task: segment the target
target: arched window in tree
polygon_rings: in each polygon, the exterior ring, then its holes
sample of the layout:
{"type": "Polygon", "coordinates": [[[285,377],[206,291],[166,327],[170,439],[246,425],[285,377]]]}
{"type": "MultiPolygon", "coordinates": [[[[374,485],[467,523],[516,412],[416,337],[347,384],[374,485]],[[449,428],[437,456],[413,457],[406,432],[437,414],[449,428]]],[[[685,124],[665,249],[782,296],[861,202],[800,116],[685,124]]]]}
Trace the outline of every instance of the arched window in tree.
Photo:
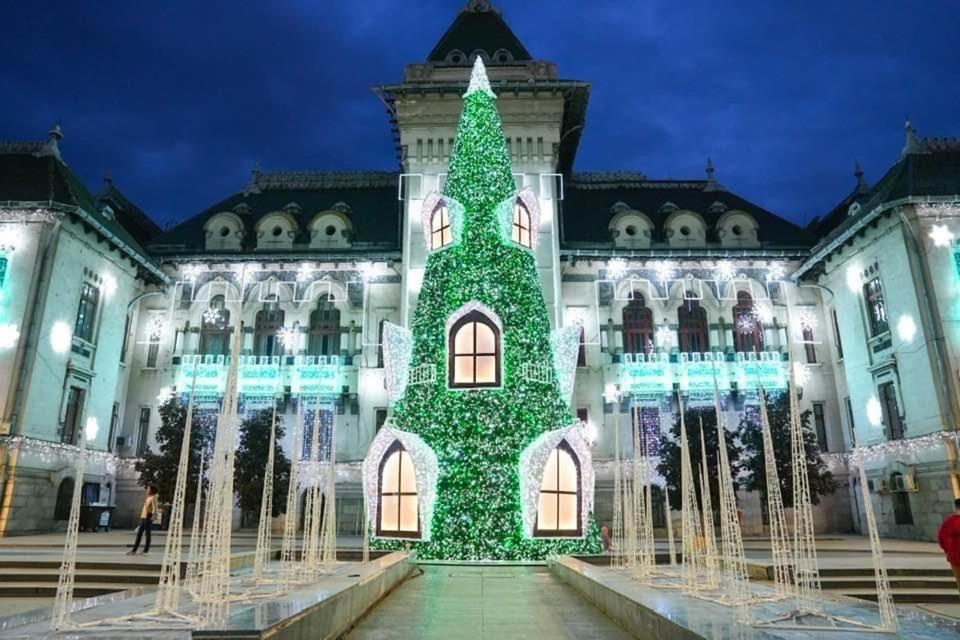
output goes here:
{"type": "Polygon", "coordinates": [[[702,307],[692,292],[686,291],[684,301],[678,309],[678,328],[679,348],[681,352],[690,353],[704,353],[709,351],[708,327],[706,310],[702,307]]]}
{"type": "Polygon", "coordinates": [[[754,305],[751,295],[745,291],[739,291],[737,295],[737,302],[733,309],[734,336],[735,350],[739,352],[760,352],[763,348],[763,330],[762,323],[756,316],[754,305]]]}
{"type": "Polygon", "coordinates": [[[264,302],[262,309],[257,312],[255,320],[255,338],[254,342],[255,354],[259,356],[278,356],[282,354],[283,349],[279,342],[277,334],[284,324],[284,311],[280,308],[279,303],[275,295],[271,295],[268,300],[264,302]]]}
{"type": "Polygon", "coordinates": [[[565,439],[550,454],[546,463],[539,496],[537,515],[534,535],[544,537],[581,536],[582,525],[580,518],[581,482],[579,462],[574,452],[565,439]]]}
{"type": "Polygon", "coordinates": [[[481,311],[475,310],[466,314],[455,322],[451,328],[448,340],[448,376],[449,386],[455,388],[473,388],[496,387],[501,384],[500,361],[501,357],[500,332],[497,326],[481,311]]]}
{"type": "Polygon", "coordinates": [[[229,328],[230,318],[230,311],[226,308],[224,295],[216,295],[210,299],[208,311],[204,313],[201,321],[200,344],[200,355],[227,355],[229,351],[230,332],[229,328]]]}
{"type": "Polygon", "coordinates": [[[73,478],[64,478],[61,482],[58,488],[55,506],[54,520],[69,520],[70,513],[72,505],[75,482],[73,478]]]}
{"type": "Polygon", "coordinates": [[[623,339],[624,353],[635,354],[652,352],[654,346],[654,330],[653,313],[646,305],[644,295],[634,292],[634,296],[623,309],[622,319],[623,323],[623,339]]]}
{"type": "Polygon", "coordinates": [[[411,456],[398,440],[387,451],[380,464],[379,487],[379,502],[377,524],[377,536],[420,538],[419,506],[416,484],[416,473],[411,456]]]}
{"type": "Polygon", "coordinates": [[[340,319],[340,312],[336,307],[330,296],[325,294],[318,298],[316,308],[311,312],[310,317],[308,348],[309,355],[318,356],[332,356],[339,355],[341,334],[340,319]]]}
{"type": "Polygon", "coordinates": [[[525,205],[518,199],[514,206],[514,210],[512,226],[512,240],[517,243],[528,248],[532,246],[531,237],[531,221],[530,214],[525,205]]]}
{"type": "Polygon", "coordinates": [[[449,245],[452,241],[452,231],[448,206],[441,200],[431,215],[431,227],[430,231],[431,235],[431,249],[437,249],[449,245]]]}

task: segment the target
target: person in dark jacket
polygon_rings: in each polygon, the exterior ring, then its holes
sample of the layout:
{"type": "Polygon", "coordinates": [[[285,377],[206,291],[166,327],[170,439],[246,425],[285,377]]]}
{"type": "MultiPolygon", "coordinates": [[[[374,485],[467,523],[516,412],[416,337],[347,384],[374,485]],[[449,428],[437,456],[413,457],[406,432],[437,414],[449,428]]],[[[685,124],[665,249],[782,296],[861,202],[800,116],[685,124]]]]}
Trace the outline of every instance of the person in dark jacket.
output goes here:
{"type": "Polygon", "coordinates": [[[960,589],[960,498],[956,498],[954,503],[955,507],[955,512],[947,517],[941,525],[938,534],[938,541],[946,556],[947,561],[951,566],[959,591],[960,589]]]}

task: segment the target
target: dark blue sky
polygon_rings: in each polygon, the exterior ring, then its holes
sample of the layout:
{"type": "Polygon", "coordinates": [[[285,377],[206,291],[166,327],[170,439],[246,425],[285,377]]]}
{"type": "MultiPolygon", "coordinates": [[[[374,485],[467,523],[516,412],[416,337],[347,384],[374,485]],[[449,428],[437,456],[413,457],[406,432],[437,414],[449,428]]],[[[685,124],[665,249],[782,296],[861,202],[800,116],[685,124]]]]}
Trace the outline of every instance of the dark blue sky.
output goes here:
{"type": "MultiPolygon", "coordinates": [[[[466,0],[322,2],[304,0],[290,3],[186,2],[18,2],[6,6],[4,43],[0,47],[0,139],[39,139],[58,120],[64,124],[63,156],[94,191],[108,168],[118,186],[163,224],[186,218],[243,187],[256,160],[266,169],[392,169],[396,167],[386,114],[369,86],[399,81],[404,63],[422,61],[466,0]]],[[[843,0],[795,2],[692,0],[501,2],[496,5],[534,57],[557,61],[561,77],[590,81],[593,87],[576,170],[638,169],[653,177],[702,177],[705,158],[712,155],[721,183],[747,198],[800,223],[828,210],[853,187],[853,161],[860,160],[872,184],[897,157],[903,142],[902,122],[908,113],[921,136],[960,135],[960,46],[957,39],[960,6],[953,0],[847,2],[843,0]]]]}

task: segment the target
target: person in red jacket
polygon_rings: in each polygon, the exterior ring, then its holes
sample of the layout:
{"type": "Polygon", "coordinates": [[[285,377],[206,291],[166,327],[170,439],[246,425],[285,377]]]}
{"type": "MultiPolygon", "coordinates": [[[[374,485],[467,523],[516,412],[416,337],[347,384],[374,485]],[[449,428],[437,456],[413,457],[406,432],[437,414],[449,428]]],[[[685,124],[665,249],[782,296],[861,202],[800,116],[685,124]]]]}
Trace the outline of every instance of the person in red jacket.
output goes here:
{"type": "Polygon", "coordinates": [[[955,513],[947,517],[939,528],[938,537],[939,544],[945,553],[947,560],[951,566],[958,586],[958,590],[960,590],[960,498],[956,498],[954,503],[955,505],[955,513]]]}

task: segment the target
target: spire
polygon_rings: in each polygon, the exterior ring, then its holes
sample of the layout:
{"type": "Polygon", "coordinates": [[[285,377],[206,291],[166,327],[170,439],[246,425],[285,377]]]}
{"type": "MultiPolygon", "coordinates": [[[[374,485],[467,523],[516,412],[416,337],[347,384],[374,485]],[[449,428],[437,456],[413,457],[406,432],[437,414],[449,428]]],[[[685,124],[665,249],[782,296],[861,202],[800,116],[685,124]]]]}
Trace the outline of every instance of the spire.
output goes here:
{"type": "Polygon", "coordinates": [[[870,186],[864,177],[864,173],[858,160],[855,164],[855,172],[856,182],[855,193],[860,194],[865,194],[869,192],[870,186]]]}
{"type": "Polygon", "coordinates": [[[916,136],[915,131],[908,117],[904,124],[905,134],[905,143],[901,153],[901,159],[907,155],[920,152],[921,146],[916,136]]]}
{"type": "Polygon", "coordinates": [[[469,85],[464,97],[478,91],[485,93],[494,99],[496,97],[491,88],[481,56],[477,55],[471,73],[469,85]]]}
{"type": "Polygon", "coordinates": [[[718,189],[719,185],[715,176],[715,169],[711,158],[707,157],[706,167],[707,183],[703,191],[713,191],[718,189]]]}
{"type": "Polygon", "coordinates": [[[35,154],[39,156],[53,156],[58,160],[62,161],[61,154],[58,145],[59,141],[64,137],[62,129],[58,122],[48,133],[48,139],[43,145],[42,149],[35,154]]]}

